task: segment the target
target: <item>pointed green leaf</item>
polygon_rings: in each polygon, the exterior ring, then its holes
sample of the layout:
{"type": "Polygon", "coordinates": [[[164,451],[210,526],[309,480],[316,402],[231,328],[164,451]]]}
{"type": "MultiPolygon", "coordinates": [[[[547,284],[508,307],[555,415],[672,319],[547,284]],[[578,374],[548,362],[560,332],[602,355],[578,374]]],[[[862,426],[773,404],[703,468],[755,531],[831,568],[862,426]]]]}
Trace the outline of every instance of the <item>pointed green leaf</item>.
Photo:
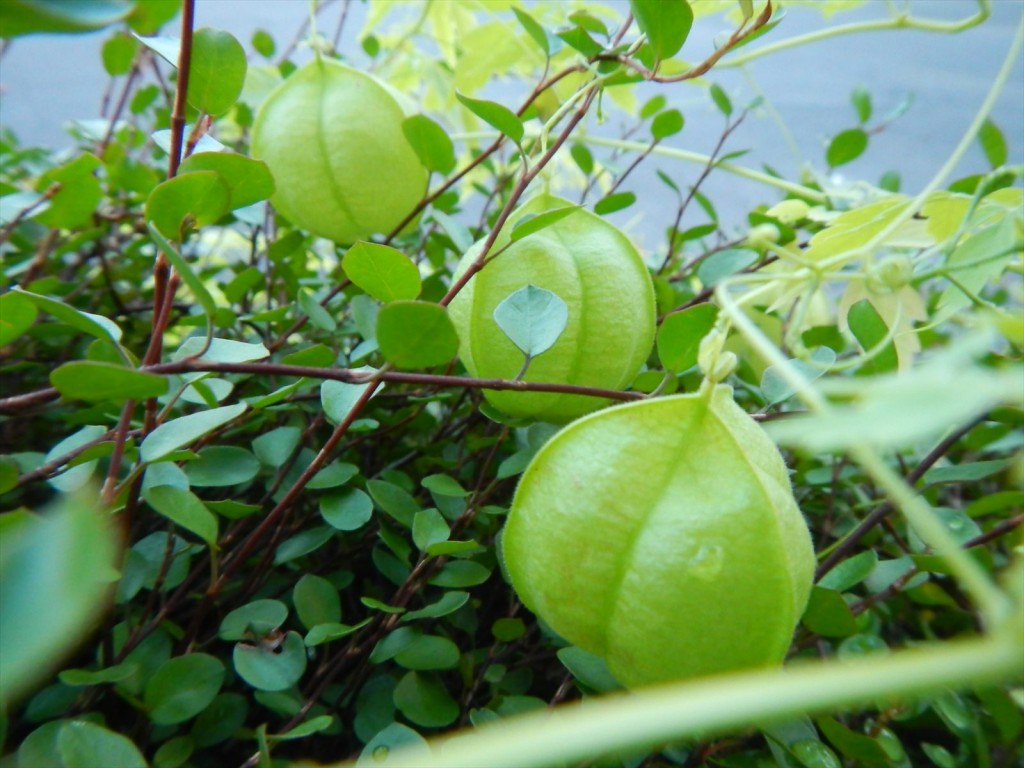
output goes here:
{"type": "Polygon", "coordinates": [[[546,33],[543,28],[534,18],[524,11],[517,8],[512,8],[513,12],[516,16],[518,21],[528,34],[538,45],[547,57],[550,53],[550,44],[546,33]]]}
{"type": "Polygon", "coordinates": [[[604,47],[590,36],[586,30],[579,26],[576,26],[562,31],[556,32],[556,36],[587,58],[592,58],[599,55],[604,51],[604,47]]]}
{"type": "Polygon", "coordinates": [[[391,363],[403,369],[431,367],[449,362],[458,352],[458,337],[445,308],[433,303],[417,301],[396,301],[381,308],[378,317],[376,334],[381,354],[391,363]]]}
{"type": "Polygon", "coordinates": [[[597,202],[594,207],[594,212],[599,215],[606,215],[626,208],[632,205],[636,200],[636,195],[632,192],[622,192],[610,194],[606,196],[597,202]]]}
{"type": "Polygon", "coordinates": [[[241,415],[248,407],[243,403],[216,408],[177,418],[161,425],[146,437],[140,447],[140,459],[148,463],[159,460],[170,453],[191,443],[213,430],[241,415]]]}
{"type": "Polygon", "coordinates": [[[218,529],[217,519],[191,491],[167,485],[163,485],[150,488],[143,495],[148,504],[162,515],[183,528],[195,534],[212,547],[216,544],[218,529]]]}
{"type": "Polygon", "coordinates": [[[56,299],[22,290],[19,286],[13,290],[33,303],[36,307],[45,311],[57,319],[73,327],[82,332],[103,340],[110,341],[115,347],[119,347],[122,331],[114,322],[105,317],[78,310],[56,299]]]}
{"type": "Polygon", "coordinates": [[[519,144],[523,138],[524,130],[522,123],[519,117],[506,107],[498,103],[486,100],[474,99],[457,92],[456,96],[461,103],[474,114],[511,139],[514,143],[519,144]]]}
{"type": "Polygon", "coordinates": [[[731,101],[726,93],[717,83],[713,83],[709,89],[710,96],[721,113],[726,117],[730,117],[733,111],[733,107],[731,101]]]}
{"type": "Polygon", "coordinates": [[[86,361],[73,361],[60,366],[50,374],[50,382],[64,397],[95,402],[121,402],[131,399],[144,399],[164,394],[168,388],[168,382],[165,377],[128,368],[110,363],[86,361]]]}
{"type": "Polygon", "coordinates": [[[986,119],[979,130],[978,135],[978,140],[990,165],[994,169],[1006,163],[1008,155],[1006,141],[998,126],[990,119],[986,119]]]}
{"type": "Polygon", "coordinates": [[[544,229],[567,217],[582,206],[572,205],[552,209],[539,214],[527,214],[517,221],[510,235],[510,241],[515,242],[544,229]]]}
{"type": "Polygon", "coordinates": [[[668,59],[680,51],[688,36],[693,25],[694,15],[687,0],[630,0],[630,7],[641,31],[647,36],[655,56],[659,59],[668,59]]]}
{"type": "Polygon", "coordinates": [[[454,169],[456,164],[454,146],[447,132],[437,123],[424,115],[414,115],[404,120],[402,126],[403,133],[422,163],[428,170],[446,175],[454,169]]]}
{"type": "Polygon", "coordinates": [[[391,247],[367,242],[357,242],[346,253],[342,261],[342,268],[349,279],[368,294],[383,302],[414,299],[419,296],[421,289],[421,281],[418,268],[406,255],[391,247]]]}
{"type": "Polygon", "coordinates": [[[532,285],[528,285],[511,294],[496,306],[493,312],[495,322],[514,344],[528,357],[536,357],[551,348],[565,330],[568,320],[568,307],[565,301],[555,293],[532,285]]]}
{"type": "Polygon", "coordinates": [[[831,141],[826,152],[826,159],[829,166],[834,168],[852,161],[861,155],[867,148],[869,141],[868,135],[863,129],[855,128],[840,132],[831,141]]]}
{"type": "Polygon", "coordinates": [[[246,56],[243,46],[230,34],[224,31],[211,29],[200,29],[193,35],[191,69],[188,86],[188,100],[190,104],[205,113],[216,116],[226,113],[234,104],[241,92],[247,69],[246,56]]]}

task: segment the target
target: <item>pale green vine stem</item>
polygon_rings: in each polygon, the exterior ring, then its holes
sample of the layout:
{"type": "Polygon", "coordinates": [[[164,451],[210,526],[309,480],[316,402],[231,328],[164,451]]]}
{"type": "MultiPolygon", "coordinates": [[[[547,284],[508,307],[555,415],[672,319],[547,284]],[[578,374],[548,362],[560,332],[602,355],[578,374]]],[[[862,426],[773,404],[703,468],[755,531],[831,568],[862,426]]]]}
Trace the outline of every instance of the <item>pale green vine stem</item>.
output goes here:
{"type": "MultiPolygon", "coordinates": [[[[980,610],[988,628],[997,626],[1006,613],[1007,600],[976,562],[961,548],[959,544],[933,515],[925,502],[900,478],[892,472],[872,447],[862,444],[849,446],[850,453],[886,492],[915,528],[923,541],[937,553],[946,558],[954,573],[980,610]]],[[[828,401],[743,312],[738,302],[729,295],[729,287],[736,282],[728,279],[717,285],[715,295],[721,309],[762,358],[778,369],[779,373],[811,410],[824,414],[832,410],[828,401]]],[[[744,303],[749,303],[757,292],[756,290],[743,297],[744,303]]]]}
{"type": "Polygon", "coordinates": [[[748,726],[754,722],[843,707],[875,704],[880,697],[904,697],[949,687],[975,686],[1002,681],[1024,673],[1024,660],[1018,640],[1008,631],[982,639],[938,644],[845,662],[808,662],[783,670],[759,671],[639,690],[629,694],[611,695],[507,719],[431,743],[432,749],[415,748],[392,754],[386,764],[410,768],[534,768],[590,760],[597,754],[647,747],[687,737],[707,738],[748,726]]]}
{"type": "MultiPolygon", "coordinates": [[[[649,143],[593,136],[589,135],[581,139],[584,143],[595,146],[602,146],[634,152],[645,152],[649,150],[654,155],[705,165],[713,159],[709,155],[660,145],[650,149],[649,143]]],[[[828,197],[825,193],[728,162],[717,162],[714,167],[733,174],[822,204],[827,203],[828,197]]],[[[451,138],[455,141],[469,141],[493,139],[500,135],[495,131],[478,131],[474,132],[452,133],[451,138]]]]}
{"type": "Polygon", "coordinates": [[[946,161],[932,179],[888,225],[864,245],[845,253],[824,260],[819,264],[819,269],[828,269],[849,261],[863,254],[872,253],[916,213],[920,210],[928,196],[938,189],[952,173],[972,145],[978,132],[988,117],[1013,72],[1015,63],[1024,45],[1024,17],[1022,19],[1002,65],[989,91],[963,136],[946,161]]]}
{"type": "Polygon", "coordinates": [[[954,34],[978,25],[987,19],[991,13],[991,0],[978,0],[978,11],[973,15],[954,23],[914,17],[906,13],[901,13],[890,18],[864,22],[857,22],[828,28],[803,35],[797,36],[755,49],[747,53],[727,58],[717,66],[722,67],[737,67],[766,55],[844,35],[878,31],[909,29],[939,33],[954,34]]]}

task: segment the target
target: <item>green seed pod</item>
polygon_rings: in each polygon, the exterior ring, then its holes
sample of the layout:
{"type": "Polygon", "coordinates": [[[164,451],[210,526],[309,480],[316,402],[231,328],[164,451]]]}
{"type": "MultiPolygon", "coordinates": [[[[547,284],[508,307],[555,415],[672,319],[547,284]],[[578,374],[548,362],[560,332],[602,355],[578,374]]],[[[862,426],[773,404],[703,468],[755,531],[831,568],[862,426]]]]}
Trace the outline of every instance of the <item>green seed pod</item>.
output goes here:
{"type": "Polygon", "coordinates": [[[410,213],[426,191],[427,173],[402,132],[403,110],[387,88],[371,76],[331,60],[321,59],[296,70],[268,96],[258,113],[252,131],[252,156],[266,162],[275,179],[276,193],[271,200],[277,209],[295,224],[315,234],[345,244],[393,229],[410,213]]]}
{"type": "Polygon", "coordinates": [[[734,403],[730,387],[717,385],[711,392],[659,398],[612,407],[579,420],[563,429],[538,452],[521,478],[503,536],[504,559],[513,585],[525,605],[568,641],[605,659],[620,683],[632,687],[779,663],[785,654],[812,587],[815,558],[809,531],[793,498],[787,471],[778,449],[759,425],[734,403]]]}
{"type": "MultiPolygon", "coordinates": [[[[471,279],[451,303],[448,311],[460,337],[460,357],[471,375],[483,378],[513,379],[523,367],[524,356],[493,319],[494,308],[510,295],[530,284],[557,294],[568,306],[568,323],[555,345],[532,360],[523,380],[621,390],[630,384],[651,352],[655,330],[655,295],[650,274],[632,243],[621,231],[598,216],[582,209],[510,245],[510,231],[527,216],[572,204],[545,194],[528,200],[512,214],[490,252],[500,254],[471,279]]],[[[601,407],[607,401],[587,396],[530,392],[484,391],[491,404],[509,415],[562,423],[601,407]]],[[[455,275],[461,275],[475,260],[482,245],[477,242],[461,260],[455,275]]]]}

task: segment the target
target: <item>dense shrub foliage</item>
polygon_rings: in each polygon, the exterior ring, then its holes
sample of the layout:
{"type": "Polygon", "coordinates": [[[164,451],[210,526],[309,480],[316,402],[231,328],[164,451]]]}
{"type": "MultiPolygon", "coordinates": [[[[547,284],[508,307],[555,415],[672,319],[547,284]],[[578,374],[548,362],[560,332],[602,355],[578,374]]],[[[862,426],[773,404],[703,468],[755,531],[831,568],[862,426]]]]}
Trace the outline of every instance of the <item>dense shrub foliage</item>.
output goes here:
{"type": "MultiPolygon", "coordinates": [[[[40,149],[5,128],[0,136],[0,435],[0,670],[3,766],[269,766],[357,759],[367,764],[689,766],[1015,766],[1024,744],[1022,522],[1024,518],[1024,260],[1024,193],[990,108],[1020,56],[1020,34],[980,108],[925,189],[901,190],[898,171],[854,183],[835,172],[866,152],[885,153],[884,125],[863,89],[800,179],[745,165],[732,131],[771,106],[716,85],[716,67],[770,63],[769,45],[792,46],[783,9],[763,0],[583,2],[294,3],[296,30],[261,31],[241,43],[227,30],[195,29],[193,0],[4,1],[0,34],[29,47],[32,34],[103,29],[102,60],[112,84],[102,117],[71,124],[68,151],[40,149]],[[735,434],[764,429],[781,447],[817,555],[815,579],[785,666],[623,693],[601,657],[567,643],[519,602],[502,563],[501,533],[520,475],[565,422],[597,406],[706,390],[723,381],[744,413],[735,434]],[[759,192],[761,203],[740,215],[705,191],[705,180],[728,174],[759,192]],[[722,138],[710,156],[688,151],[686,122],[711,104],[722,138]],[[498,280],[499,270],[557,249],[561,264],[498,280]],[[360,50],[337,49],[358,8],[365,17],[360,50]],[[978,142],[987,161],[959,179],[951,172],[978,142]],[[439,752],[424,741],[459,728],[473,734],[439,752]],[[610,242],[628,265],[592,268],[610,242]],[[725,31],[712,42],[689,32],[709,20],[725,31]]],[[[701,461],[701,427],[677,458],[663,455],[669,423],[629,440],[631,473],[600,489],[611,505],[647,497],[650,465],[714,511],[715,495],[747,487],[767,454],[760,433],[709,467],[701,461]],[[748,474],[702,482],[708,470],[748,474]]],[[[746,573],[720,604],[673,609],[674,578],[653,582],[670,615],[644,614],[663,654],[667,627],[706,622],[737,628],[723,648],[741,659],[751,612],[777,587],[786,554],[766,537],[747,563],[703,562],[702,579],[746,573]]],[[[986,21],[988,2],[971,17],[943,24],[875,2],[880,24],[954,34],[986,21]]],[[[657,572],[659,551],[712,548],[670,539],[622,567],[657,572]]],[[[560,553],[570,567],[596,537],[584,531],[560,553]]],[[[732,540],[750,533],[733,515],[716,524],[732,540]]],[[[822,39],[847,32],[842,14],[827,20],[822,39]]],[[[826,15],[858,3],[817,2],[826,15]]]]}

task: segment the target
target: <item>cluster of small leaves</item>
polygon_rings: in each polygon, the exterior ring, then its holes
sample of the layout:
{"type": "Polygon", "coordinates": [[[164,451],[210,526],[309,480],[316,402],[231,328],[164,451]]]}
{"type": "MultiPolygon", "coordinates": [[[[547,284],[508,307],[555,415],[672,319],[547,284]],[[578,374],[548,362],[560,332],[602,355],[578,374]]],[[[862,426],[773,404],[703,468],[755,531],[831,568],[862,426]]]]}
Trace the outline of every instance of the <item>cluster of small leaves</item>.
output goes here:
{"type": "MultiPolygon", "coordinates": [[[[458,342],[445,310],[455,263],[475,240],[486,240],[529,172],[576,173],[584,202],[603,216],[669,194],[677,207],[650,259],[661,320],[649,363],[633,384],[634,394],[696,390],[699,343],[722,318],[714,287],[735,278],[795,274],[792,264],[829,263],[887,229],[909,202],[897,195],[844,212],[816,185],[761,206],[738,225],[724,220],[700,186],[719,164],[743,154],[724,150],[732,130],[749,114],[715,84],[705,94],[727,120],[721,142],[703,169],[658,173],[664,189],[620,189],[638,163],[685,129],[677,87],[634,106],[628,84],[644,78],[667,83],[692,71],[677,60],[694,20],[688,2],[632,0],[640,36],[620,38],[603,5],[564,14],[562,3],[481,16],[474,3],[431,3],[411,28],[435,33],[439,52],[426,53],[408,27],[383,24],[391,3],[373,5],[361,42],[378,72],[400,87],[433,55],[421,94],[438,112],[407,119],[404,133],[436,181],[418,224],[399,235],[344,248],[313,239],[265,206],[275,187],[266,166],[247,157],[249,127],[267,88],[296,67],[271,33],[256,32],[250,47],[267,62],[254,63],[228,32],[201,29],[192,38],[185,112],[174,108],[181,42],[156,34],[180,10],[177,2],[18,3],[2,4],[17,32],[110,28],[102,57],[121,106],[101,120],[76,124],[72,156],[27,147],[5,131],[0,164],[0,361],[4,382],[0,486],[2,681],[11,696],[3,736],[18,765],[220,766],[362,756],[368,764],[434,733],[618,689],[601,660],[558,639],[519,604],[502,574],[499,533],[519,474],[556,428],[506,419],[485,406],[455,360],[458,342]],[[617,150],[602,154],[569,128],[546,161],[538,129],[593,70],[632,123],[623,132],[651,137],[630,162],[617,150]],[[536,91],[522,110],[479,97],[485,71],[517,75],[536,91]],[[481,123],[499,132],[496,144],[456,148],[448,133],[481,123]],[[458,52],[439,31],[447,25],[479,32],[458,52]]],[[[976,614],[948,570],[843,450],[852,432],[882,441],[896,465],[987,572],[1004,571],[1021,524],[1021,407],[1000,407],[1024,342],[1013,320],[1020,288],[1002,277],[1020,258],[1019,185],[1010,173],[965,178],[928,201],[923,213],[885,242],[892,259],[862,264],[866,279],[845,281],[837,312],[814,279],[783,281],[749,313],[805,377],[889,382],[837,398],[852,407],[824,427],[786,436],[800,409],[785,371],[764,364],[739,335],[728,342],[742,361],[731,381],[744,408],[777,425],[791,453],[794,487],[821,554],[819,577],[794,642],[794,656],[847,658],[976,632],[976,614]],[[959,352],[960,329],[944,321],[971,304],[1003,333],[999,346],[974,355],[959,352]],[[896,378],[922,346],[951,353],[906,385],[896,378]],[[920,395],[958,374],[972,390],[964,405],[920,395]],[[898,416],[922,425],[910,440],[883,441],[898,416]]],[[[829,766],[1010,765],[1024,738],[1019,691],[993,685],[776,724],[712,742],[686,742],[612,760],[609,765],[829,766]]],[[[548,349],[566,324],[563,298],[529,285],[506,299],[494,317],[529,360],[548,349]]],[[[836,134],[822,160],[827,169],[852,161],[867,148],[872,110],[868,92],[853,94],[859,127],[836,134]]],[[[979,137],[993,169],[1006,160],[1005,139],[990,121],[979,137]]],[[[570,207],[522,221],[510,238],[525,238],[573,211],[570,207]]],[[[753,2],[740,2],[743,24],[754,23],[753,2]]]]}

